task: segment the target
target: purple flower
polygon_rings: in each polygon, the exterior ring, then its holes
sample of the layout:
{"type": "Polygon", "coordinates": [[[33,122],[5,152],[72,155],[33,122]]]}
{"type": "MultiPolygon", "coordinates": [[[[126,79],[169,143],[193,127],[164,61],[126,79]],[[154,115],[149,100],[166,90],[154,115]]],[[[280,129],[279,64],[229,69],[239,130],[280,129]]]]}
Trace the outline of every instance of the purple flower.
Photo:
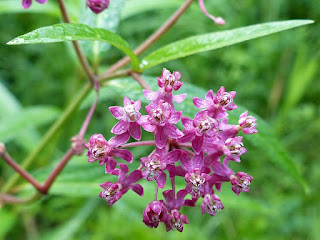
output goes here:
{"type": "Polygon", "coordinates": [[[87,154],[88,158],[88,162],[93,162],[99,160],[100,165],[106,164],[106,172],[108,173],[112,172],[115,168],[117,164],[113,157],[121,158],[130,163],[132,162],[133,158],[131,152],[125,149],[117,149],[117,147],[127,142],[130,136],[128,132],[124,133],[125,134],[115,136],[110,141],[106,141],[102,134],[96,134],[92,135],[89,142],[85,146],[88,150],[87,154]]]}
{"type": "MultiPolygon", "coordinates": [[[[22,7],[26,9],[30,7],[32,3],[32,0],[22,0],[22,7]]],[[[43,4],[47,2],[47,0],[36,0],[38,3],[43,4]]]]}
{"type": "Polygon", "coordinates": [[[124,107],[117,106],[113,106],[109,108],[109,109],[111,113],[116,119],[121,120],[112,128],[111,132],[117,135],[122,134],[129,130],[129,131],[131,135],[134,139],[139,140],[141,139],[141,128],[139,124],[137,122],[140,118],[141,117],[141,113],[139,112],[141,108],[141,100],[135,101],[128,99],[130,98],[124,97],[123,101],[124,107]]]}
{"type": "Polygon", "coordinates": [[[220,199],[217,195],[213,194],[206,194],[203,199],[203,201],[201,205],[201,208],[202,214],[208,213],[212,216],[216,216],[214,215],[225,207],[223,205],[220,200],[220,199]]]}
{"type": "Polygon", "coordinates": [[[181,111],[176,111],[178,112],[173,111],[170,104],[161,100],[160,100],[157,106],[149,104],[146,108],[148,115],[146,116],[142,116],[138,121],[146,131],[153,132],[155,131],[155,142],[157,147],[161,149],[165,146],[168,138],[175,139],[182,136],[183,134],[174,124],[178,123],[181,117],[182,113],[181,111]]]}
{"type": "Polygon", "coordinates": [[[106,182],[100,185],[103,189],[100,193],[99,196],[100,198],[104,198],[109,204],[111,206],[122,197],[122,195],[126,193],[129,189],[131,189],[141,196],[143,195],[143,189],[141,185],[139,184],[134,184],[142,178],[142,175],[140,170],[135,170],[132,172],[127,176],[126,176],[129,171],[128,167],[126,164],[120,163],[119,165],[120,167],[120,171],[119,169],[115,169],[113,174],[117,173],[118,177],[118,179],[116,183],[106,182]]]}
{"type": "Polygon", "coordinates": [[[219,122],[213,118],[209,117],[207,112],[206,111],[197,113],[193,120],[190,119],[186,117],[182,117],[182,123],[184,127],[185,128],[183,132],[185,134],[180,138],[177,140],[182,143],[185,142],[192,141],[192,146],[194,151],[198,154],[199,154],[202,149],[203,143],[208,140],[214,138],[218,130],[219,122]]]}
{"type": "Polygon", "coordinates": [[[204,100],[197,97],[194,97],[193,102],[195,106],[199,109],[201,109],[205,108],[209,115],[211,117],[219,119],[227,117],[228,115],[226,112],[234,109],[238,107],[233,103],[233,100],[236,94],[237,93],[233,91],[229,92],[225,92],[225,88],[222,86],[218,91],[216,95],[214,95],[213,91],[209,90],[206,95],[204,100]]]}
{"type": "Polygon", "coordinates": [[[256,130],[257,125],[256,120],[253,116],[248,116],[248,111],[247,111],[243,113],[242,113],[239,118],[239,125],[240,131],[241,129],[244,134],[252,134],[258,132],[258,130],[256,130]]]}
{"type": "Polygon", "coordinates": [[[175,150],[163,155],[156,153],[152,153],[149,157],[145,157],[141,158],[141,162],[142,164],[145,168],[142,172],[143,176],[147,181],[151,181],[155,180],[158,187],[163,188],[164,188],[166,181],[166,175],[164,171],[166,169],[167,165],[176,162],[180,159],[182,152],[181,150],[175,150]]]}
{"type": "Polygon", "coordinates": [[[218,25],[224,25],[225,23],[224,19],[223,19],[220,17],[216,17],[208,13],[204,5],[204,4],[203,0],[199,0],[199,4],[202,11],[205,15],[211,19],[218,25]]]}
{"type": "Polygon", "coordinates": [[[157,228],[160,222],[164,222],[166,221],[168,216],[166,207],[165,206],[163,200],[158,200],[160,201],[153,201],[147,205],[147,206],[143,212],[143,221],[148,227],[153,228],[157,228]]]}
{"type": "Polygon", "coordinates": [[[162,73],[161,77],[158,77],[158,83],[159,87],[164,89],[165,92],[172,92],[172,90],[179,90],[179,89],[183,84],[184,83],[178,80],[182,77],[181,76],[180,72],[176,71],[174,71],[171,75],[171,72],[165,68],[164,67],[162,73]]]}
{"type": "Polygon", "coordinates": [[[110,1],[108,0],[86,0],[86,3],[89,8],[95,13],[97,14],[101,12],[105,9],[108,8],[109,4],[110,1]]]}
{"type": "Polygon", "coordinates": [[[187,183],[187,189],[193,198],[199,198],[197,197],[202,196],[205,194],[204,190],[204,185],[210,178],[211,177],[207,174],[211,172],[209,168],[204,165],[204,155],[202,151],[199,155],[195,155],[192,159],[186,154],[183,154],[181,158],[181,163],[182,167],[186,170],[185,179],[187,183]]]}
{"type": "Polygon", "coordinates": [[[183,229],[183,224],[189,224],[187,217],[179,212],[180,209],[184,202],[184,198],[187,194],[187,190],[183,189],[184,190],[180,190],[177,194],[177,198],[175,200],[175,194],[173,190],[168,190],[163,192],[163,195],[166,201],[167,208],[169,212],[169,214],[166,222],[166,230],[169,231],[173,229],[177,229],[181,233],[183,229]]]}
{"type": "Polygon", "coordinates": [[[250,189],[249,186],[250,185],[253,178],[252,176],[245,174],[247,173],[242,172],[238,172],[235,177],[233,174],[230,178],[232,186],[232,190],[239,196],[240,192],[249,192],[250,189]]]}
{"type": "Polygon", "coordinates": [[[226,160],[225,164],[227,165],[228,161],[231,160],[238,162],[240,162],[240,156],[248,151],[243,147],[242,139],[244,138],[240,136],[238,137],[232,138],[228,138],[225,142],[224,149],[223,147],[223,152],[226,156],[226,160]]]}

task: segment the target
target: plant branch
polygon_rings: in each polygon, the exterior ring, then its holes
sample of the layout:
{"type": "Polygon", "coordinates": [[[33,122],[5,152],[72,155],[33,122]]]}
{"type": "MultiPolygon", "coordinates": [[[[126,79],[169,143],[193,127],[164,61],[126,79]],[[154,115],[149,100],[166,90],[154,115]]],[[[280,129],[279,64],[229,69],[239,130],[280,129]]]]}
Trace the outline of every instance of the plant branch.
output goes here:
{"type": "MultiPolygon", "coordinates": [[[[87,60],[82,51],[78,42],[76,41],[72,41],[74,48],[82,66],[92,85],[93,86],[95,86],[96,78],[96,77],[91,70],[91,69],[87,60]]],[[[65,4],[63,0],[57,0],[59,5],[60,10],[62,15],[63,20],[65,23],[69,23],[71,22],[65,4]]]]}
{"type": "Polygon", "coordinates": [[[126,148],[130,147],[143,146],[155,146],[155,141],[142,141],[138,142],[133,142],[122,145],[117,148],[126,148]]]}
{"type": "Polygon", "coordinates": [[[22,199],[14,196],[10,194],[4,194],[0,195],[0,207],[1,209],[2,203],[19,204],[28,203],[37,199],[42,195],[37,192],[38,193],[36,193],[30,197],[25,199],[22,199]]]}
{"type": "MultiPolygon", "coordinates": [[[[147,39],[137,48],[133,52],[138,56],[140,55],[146,50],[163,35],[171,28],[191,4],[194,0],[186,0],[184,4],[165,22],[162,26],[147,39]]],[[[130,58],[128,57],[124,57],[124,58],[120,60],[99,76],[98,79],[99,81],[103,79],[109,74],[123,67],[129,63],[130,62],[130,58]]]]}
{"type": "Polygon", "coordinates": [[[142,88],[147,90],[151,91],[151,88],[150,87],[146,82],[141,76],[141,74],[134,72],[130,72],[130,76],[136,80],[140,85],[142,88]]]}

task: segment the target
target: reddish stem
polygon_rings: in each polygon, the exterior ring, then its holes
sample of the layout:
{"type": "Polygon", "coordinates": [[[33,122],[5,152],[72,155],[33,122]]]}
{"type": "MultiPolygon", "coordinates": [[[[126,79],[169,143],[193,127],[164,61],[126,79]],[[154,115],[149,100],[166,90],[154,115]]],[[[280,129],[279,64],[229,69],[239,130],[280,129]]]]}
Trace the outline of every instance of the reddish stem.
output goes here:
{"type": "Polygon", "coordinates": [[[139,142],[133,142],[129,143],[119,146],[119,148],[135,147],[138,146],[155,146],[155,141],[141,141],[139,142]]]}
{"type": "Polygon", "coordinates": [[[151,88],[150,87],[141,76],[142,75],[134,72],[131,72],[130,74],[132,78],[133,78],[139,83],[141,87],[147,90],[151,91],[151,88]]]}

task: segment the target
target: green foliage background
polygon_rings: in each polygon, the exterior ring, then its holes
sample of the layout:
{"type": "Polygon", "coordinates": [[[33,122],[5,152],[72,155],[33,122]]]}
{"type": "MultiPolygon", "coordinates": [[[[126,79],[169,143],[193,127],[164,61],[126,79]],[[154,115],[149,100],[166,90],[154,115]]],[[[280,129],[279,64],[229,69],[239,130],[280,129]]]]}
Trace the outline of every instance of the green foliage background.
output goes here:
{"type": "MultiPolygon", "coordinates": [[[[249,150],[242,158],[241,164],[232,164],[236,171],[244,171],[254,176],[250,192],[235,196],[230,190],[228,184],[223,185],[220,197],[226,208],[215,217],[201,214],[199,206],[182,210],[188,216],[190,224],[185,226],[183,233],[173,232],[166,233],[163,226],[151,230],[142,223],[142,210],[153,199],[154,185],[143,182],[145,196],[141,198],[130,192],[112,207],[97,197],[100,191],[99,184],[110,179],[105,175],[102,166],[87,163],[86,157],[74,157],[53,186],[49,195],[31,204],[21,205],[5,205],[0,208],[0,239],[163,239],[319,239],[320,189],[319,140],[320,134],[319,83],[320,33],[319,29],[320,7],[317,0],[281,0],[275,1],[229,0],[206,1],[207,9],[219,16],[223,16],[227,23],[224,27],[217,26],[202,14],[197,4],[193,5],[171,30],[155,44],[145,55],[167,44],[190,36],[266,22],[293,19],[314,19],[314,24],[290,30],[221,49],[201,53],[176,60],[149,69],[144,73],[149,82],[154,85],[163,68],[180,71],[185,85],[180,89],[203,98],[206,91],[210,89],[216,91],[222,86],[237,91],[236,103],[259,116],[258,130],[267,137],[265,124],[280,141],[268,138],[261,143],[252,136],[246,136],[245,147],[249,150]],[[284,162],[288,159],[293,163],[307,185],[304,189],[284,162]],[[266,151],[267,145],[274,140],[285,147],[275,152],[266,151]]],[[[58,23],[60,16],[54,1],[42,6],[36,3],[28,10],[20,10],[20,1],[0,1],[0,141],[5,142],[9,153],[20,163],[37,145],[48,128],[72,100],[86,80],[70,43],[57,43],[38,45],[9,46],[4,44],[20,35],[41,27],[58,23]]],[[[133,49],[162,24],[183,1],[179,0],[160,0],[152,4],[145,0],[110,0],[115,14],[111,19],[103,19],[108,29],[117,33],[125,39],[133,49]],[[121,10],[120,26],[117,13],[121,10]]],[[[79,109],[63,126],[39,155],[31,167],[34,177],[43,181],[59,159],[70,146],[70,138],[77,133],[92,101],[90,95],[79,109]]],[[[111,81],[101,94],[101,99],[87,133],[86,140],[94,133],[102,133],[107,138],[111,137],[110,129],[116,122],[107,109],[112,105],[121,105],[123,95],[132,95],[141,89],[125,79],[120,81],[111,81]]],[[[100,56],[100,73],[124,55],[120,51],[105,45],[100,56]]],[[[30,196],[35,190],[21,179],[12,192],[18,192],[23,197],[30,196]]],[[[0,188],[14,173],[4,162],[0,160],[0,188]]],[[[80,12],[79,1],[66,1],[72,13],[72,18],[77,21],[80,12]]],[[[140,157],[150,152],[149,148],[132,150],[136,161],[130,166],[133,170],[138,164],[140,157]]],[[[80,21],[87,24],[89,17],[80,21]]],[[[145,133],[144,139],[151,139],[145,133]]],[[[188,111],[192,106],[183,108],[188,111]]]]}

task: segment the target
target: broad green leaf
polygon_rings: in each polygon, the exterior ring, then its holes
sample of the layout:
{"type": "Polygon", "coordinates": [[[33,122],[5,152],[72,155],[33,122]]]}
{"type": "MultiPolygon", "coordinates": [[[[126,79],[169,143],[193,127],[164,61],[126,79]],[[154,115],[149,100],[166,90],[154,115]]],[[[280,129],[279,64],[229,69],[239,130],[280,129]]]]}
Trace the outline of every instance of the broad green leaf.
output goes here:
{"type": "MultiPolygon", "coordinates": [[[[108,30],[112,32],[116,32],[120,21],[120,14],[122,9],[124,5],[124,0],[110,1],[110,4],[107,10],[100,12],[102,13],[96,14],[89,9],[86,5],[86,1],[82,0],[80,13],[80,17],[79,22],[94,28],[102,28],[108,30]]],[[[102,57],[106,57],[106,52],[110,49],[111,45],[110,44],[98,41],[81,41],[80,43],[87,57],[94,61],[94,65],[97,65],[102,57]]]]}
{"type": "Polygon", "coordinates": [[[144,58],[141,63],[141,70],[145,70],[153,66],[176,59],[197,53],[217,49],[256,38],[304,25],[313,23],[315,21],[309,20],[289,20],[291,21],[272,22],[243,27],[231,30],[224,31],[194,36],[169,44],[153,52],[144,58]]]}
{"type": "Polygon", "coordinates": [[[31,44],[44,43],[61,42],[65,41],[86,40],[107,42],[108,43],[123,51],[125,53],[131,58],[135,70],[138,68],[139,61],[135,54],[131,50],[127,42],[118,35],[107,30],[99,28],[93,28],[84,24],[62,23],[37,29],[33,31],[18,37],[7,43],[7,44],[12,45],[31,44]]]}
{"type": "Polygon", "coordinates": [[[98,200],[99,199],[93,199],[89,201],[73,216],[70,216],[70,219],[65,222],[64,221],[61,225],[42,236],[38,239],[53,240],[57,240],[55,239],[64,240],[73,239],[73,237],[77,232],[78,230],[86,220],[93,212],[97,206],[98,200]]]}
{"type": "Polygon", "coordinates": [[[0,120],[0,141],[7,141],[13,138],[17,137],[17,134],[31,127],[37,127],[42,125],[47,124],[57,118],[60,112],[57,108],[49,106],[38,106],[36,107],[32,107],[24,109],[18,113],[10,115],[8,115],[0,120]]]}
{"type": "Polygon", "coordinates": [[[124,19],[131,17],[135,15],[140,14],[146,11],[155,10],[159,10],[171,8],[177,8],[182,4],[180,0],[163,0],[159,1],[141,0],[127,0],[123,11],[121,16],[123,20],[124,19]]]}

